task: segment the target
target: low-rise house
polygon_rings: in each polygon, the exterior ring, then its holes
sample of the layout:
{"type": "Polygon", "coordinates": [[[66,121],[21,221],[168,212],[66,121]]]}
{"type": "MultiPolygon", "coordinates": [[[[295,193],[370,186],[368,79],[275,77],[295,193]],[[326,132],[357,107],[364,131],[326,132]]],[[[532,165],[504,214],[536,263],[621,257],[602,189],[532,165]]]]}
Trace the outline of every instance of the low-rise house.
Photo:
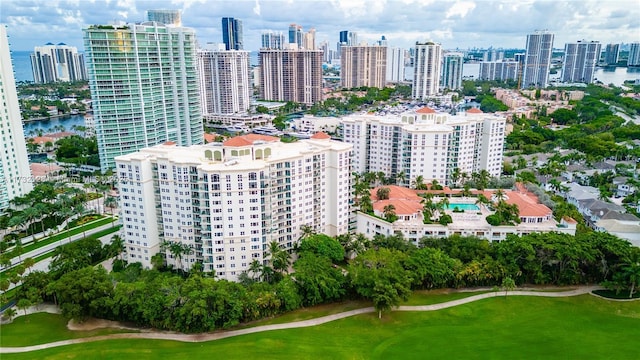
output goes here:
{"type": "Polygon", "coordinates": [[[620,238],[629,241],[633,246],[640,247],[640,222],[636,221],[627,221],[612,219],[602,219],[597,222],[595,227],[596,231],[607,232],[620,238]]]}
{"type": "Polygon", "coordinates": [[[568,203],[572,204],[577,207],[579,207],[579,201],[582,200],[596,199],[600,196],[600,192],[597,188],[589,186],[585,186],[572,182],[566,185],[568,190],[567,191],[565,197],[568,203]]]}
{"type": "Polygon", "coordinates": [[[625,197],[634,193],[636,190],[635,186],[629,184],[629,178],[625,177],[615,177],[612,182],[614,186],[616,189],[616,196],[621,197],[625,197]]]}

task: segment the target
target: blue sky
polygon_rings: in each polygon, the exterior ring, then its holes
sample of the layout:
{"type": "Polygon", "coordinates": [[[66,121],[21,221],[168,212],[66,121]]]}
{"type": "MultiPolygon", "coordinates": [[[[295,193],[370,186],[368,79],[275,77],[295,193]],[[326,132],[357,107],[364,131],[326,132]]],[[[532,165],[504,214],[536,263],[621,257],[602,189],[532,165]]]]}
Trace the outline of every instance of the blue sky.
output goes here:
{"type": "Polygon", "coordinates": [[[183,26],[195,28],[200,43],[221,42],[221,18],[226,15],[243,20],[245,49],[258,50],[261,32],[265,30],[286,31],[290,23],[300,24],[305,31],[315,27],[318,41],[327,40],[334,46],[340,30],[357,31],[360,40],[371,42],[385,35],[391,45],[408,48],[417,41],[432,40],[442,43],[444,48],[493,47],[525,47],[526,34],[537,29],[548,29],[556,34],[554,47],[561,48],[565,42],[584,39],[597,40],[603,43],[640,41],[640,0],[601,1],[495,0],[454,0],[448,1],[434,0],[213,0],[0,0],[0,22],[7,25],[13,51],[31,50],[37,45],[63,42],[82,49],[82,28],[95,24],[108,24],[114,21],[136,22],[146,20],[146,9],[182,9],[183,26]]]}

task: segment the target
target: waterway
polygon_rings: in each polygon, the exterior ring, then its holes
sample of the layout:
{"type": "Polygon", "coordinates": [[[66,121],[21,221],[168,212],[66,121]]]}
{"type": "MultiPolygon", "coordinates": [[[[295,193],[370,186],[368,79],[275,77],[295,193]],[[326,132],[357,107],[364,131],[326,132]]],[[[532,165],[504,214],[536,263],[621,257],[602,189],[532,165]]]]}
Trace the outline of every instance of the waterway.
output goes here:
{"type": "Polygon", "coordinates": [[[40,129],[43,134],[55,132],[60,131],[54,128],[61,126],[64,127],[65,131],[73,131],[71,126],[84,126],[85,122],[84,115],[71,115],[67,117],[54,118],[49,120],[45,120],[31,121],[23,123],[24,133],[26,137],[34,136],[40,129]]]}

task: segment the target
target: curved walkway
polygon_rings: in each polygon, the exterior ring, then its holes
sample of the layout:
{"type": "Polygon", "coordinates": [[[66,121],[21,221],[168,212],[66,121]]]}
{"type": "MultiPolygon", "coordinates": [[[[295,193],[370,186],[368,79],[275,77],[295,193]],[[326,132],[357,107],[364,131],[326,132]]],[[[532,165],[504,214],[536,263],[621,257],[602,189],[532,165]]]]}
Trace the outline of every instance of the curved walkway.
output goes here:
{"type": "MultiPolygon", "coordinates": [[[[186,342],[203,342],[217,340],[236,336],[274,330],[290,329],[314,326],[356,315],[374,312],[373,306],[307,320],[280,324],[266,325],[237,330],[211,333],[193,334],[186,334],[171,332],[156,332],[124,333],[58,341],[49,343],[22,347],[0,347],[0,354],[11,353],[27,352],[74,344],[115,339],[143,339],[170,340],[186,342]]],[[[457,306],[488,298],[505,296],[504,290],[476,295],[465,298],[432,305],[412,306],[400,306],[393,309],[397,311],[433,311],[457,306]]],[[[596,286],[580,287],[574,290],[556,292],[522,291],[515,290],[508,292],[507,296],[563,297],[583,295],[602,287],[596,286]]]]}

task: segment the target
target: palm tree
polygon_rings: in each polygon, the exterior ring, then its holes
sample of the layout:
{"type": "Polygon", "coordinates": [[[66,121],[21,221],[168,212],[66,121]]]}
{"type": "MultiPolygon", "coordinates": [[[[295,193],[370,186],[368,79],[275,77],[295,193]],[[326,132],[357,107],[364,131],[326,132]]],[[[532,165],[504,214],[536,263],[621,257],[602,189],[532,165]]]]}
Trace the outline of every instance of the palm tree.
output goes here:
{"type": "Polygon", "coordinates": [[[506,195],[503,189],[497,189],[495,193],[494,194],[495,199],[499,202],[500,201],[502,201],[506,199],[506,195]]]}
{"type": "Polygon", "coordinates": [[[640,251],[636,251],[632,257],[622,267],[623,272],[624,276],[628,281],[630,287],[629,290],[629,298],[632,298],[634,293],[635,293],[636,287],[640,287],[640,251]]]}
{"type": "Polygon", "coordinates": [[[403,186],[406,180],[406,173],[403,171],[401,171],[397,173],[395,179],[396,177],[396,184],[400,186],[403,186]]]}
{"type": "Polygon", "coordinates": [[[123,239],[118,235],[113,235],[111,238],[111,242],[109,246],[109,250],[110,256],[117,256],[119,260],[122,260],[122,254],[125,250],[125,244],[123,239]]]}
{"type": "Polygon", "coordinates": [[[491,204],[491,201],[483,194],[479,194],[475,203],[475,204],[479,205],[477,204],[487,205],[491,204]]]}
{"type": "Polygon", "coordinates": [[[395,210],[396,210],[394,205],[390,204],[389,204],[385,206],[384,205],[383,212],[384,216],[387,221],[390,222],[394,222],[396,219],[396,214],[395,210]]]}
{"type": "Polygon", "coordinates": [[[24,220],[27,225],[27,234],[32,236],[35,230],[32,230],[30,235],[29,233],[29,229],[32,222],[36,220],[39,216],[38,210],[34,207],[26,207],[22,212],[24,219],[24,220]]]}
{"type": "Polygon", "coordinates": [[[452,184],[453,186],[457,186],[461,176],[461,172],[459,168],[457,167],[455,168],[454,168],[451,174],[451,178],[452,184]]]}
{"type": "Polygon", "coordinates": [[[418,175],[414,180],[413,185],[414,183],[414,189],[419,190],[424,190],[426,189],[426,185],[424,182],[424,178],[422,175],[418,175]]]}
{"type": "Polygon", "coordinates": [[[250,264],[248,271],[252,274],[251,278],[255,281],[259,280],[262,270],[262,266],[258,260],[254,259],[250,264]]]}
{"type": "Polygon", "coordinates": [[[299,237],[298,241],[300,241],[311,236],[316,234],[316,233],[313,227],[307,224],[303,224],[300,228],[301,232],[301,236],[299,237]]]}
{"type": "Polygon", "coordinates": [[[184,270],[182,266],[182,259],[184,255],[190,255],[193,251],[192,246],[178,242],[171,242],[168,249],[171,254],[177,259],[178,266],[180,272],[184,273],[184,270]]]}
{"type": "Polygon", "coordinates": [[[110,209],[110,214],[112,218],[112,227],[115,219],[113,217],[113,210],[116,206],[117,208],[117,202],[116,198],[108,195],[104,201],[104,207],[106,207],[110,209]]]}
{"type": "Polygon", "coordinates": [[[33,258],[29,257],[30,258],[25,258],[25,259],[22,263],[22,264],[25,268],[29,270],[29,273],[31,273],[30,267],[31,268],[35,265],[35,261],[33,258]]]}
{"type": "Polygon", "coordinates": [[[465,183],[463,187],[463,191],[462,189],[461,194],[463,197],[470,197],[471,195],[470,185],[465,183]]]}
{"type": "Polygon", "coordinates": [[[389,199],[390,191],[390,189],[386,187],[381,187],[376,191],[376,195],[379,201],[380,200],[384,200],[389,199]]]}
{"type": "Polygon", "coordinates": [[[446,197],[442,197],[439,202],[440,207],[442,210],[447,209],[450,204],[449,199],[446,197]]]}
{"type": "Polygon", "coordinates": [[[12,308],[5,309],[4,314],[8,318],[10,322],[17,313],[16,310],[12,308]]]}
{"type": "Polygon", "coordinates": [[[270,259],[273,270],[278,272],[283,273],[287,271],[290,264],[290,257],[289,253],[282,249],[277,241],[272,241],[269,245],[269,249],[268,251],[270,255],[270,259]]]}

